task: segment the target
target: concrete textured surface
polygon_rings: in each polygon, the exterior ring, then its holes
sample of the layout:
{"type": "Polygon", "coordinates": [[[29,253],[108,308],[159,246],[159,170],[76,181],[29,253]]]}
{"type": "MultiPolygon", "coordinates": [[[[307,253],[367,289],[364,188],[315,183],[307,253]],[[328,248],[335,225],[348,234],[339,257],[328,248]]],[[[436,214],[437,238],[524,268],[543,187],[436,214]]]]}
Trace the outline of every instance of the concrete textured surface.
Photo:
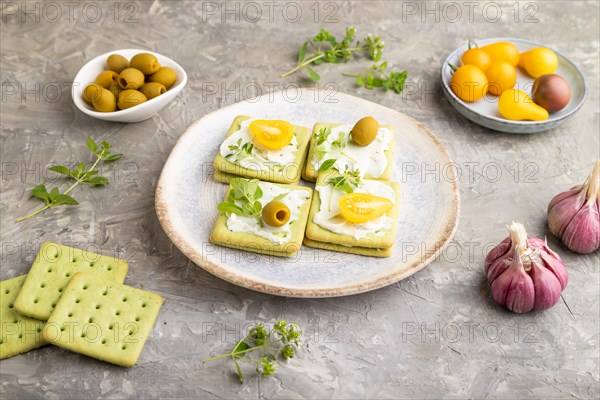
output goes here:
{"type": "Polygon", "coordinates": [[[599,3],[595,1],[471,2],[444,3],[400,1],[195,2],[187,1],[99,2],[2,2],[0,77],[2,82],[1,137],[2,174],[0,204],[2,257],[0,277],[4,279],[26,273],[42,241],[56,241],[123,257],[130,262],[127,284],[160,293],[166,300],[155,327],[136,367],[125,369],[49,346],[0,362],[1,398],[404,398],[596,398],[600,397],[599,253],[583,256],[570,253],[547,231],[545,207],[554,194],[584,180],[599,155],[599,3]],[[282,87],[308,84],[297,76],[279,80],[278,75],[294,65],[300,43],[323,26],[340,35],[347,24],[356,26],[359,34],[378,33],[385,39],[384,57],[395,67],[409,70],[410,89],[403,95],[360,89],[340,74],[370,65],[364,58],[345,65],[323,65],[318,68],[324,85],[397,109],[423,122],[441,138],[461,171],[462,216],[453,242],[435,262],[406,280],[374,292],[342,298],[307,300],[273,297],[234,286],[216,278],[189,262],[170,242],[159,225],[153,208],[154,190],[161,168],[176,140],[191,123],[216,108],[282,87]],[[459,116],[443,98],[439,85],[440,61],[468,38],[516,36],[546,43],[574,60],[585,73],[589,87],[588,101],[575,117],[557,130],[529,136],[493,133],[459,116]],[[68,86],[81,65],[98,54],[117,48],[146,48],[172,57],[188,71],[190,82],[177,99],[150,120],[130,125],[97,121],[74,109],[68,86]],[[492,302],[482,269],[486,250],[506,236],[506,225],[514,220],[524,222],[530,234],[545,236],[567,265],[571,278],[560,302],[548,311],[523,315],[508,313],[492,302]],[[202,359],[228,350],[247,324],[281,319],[297,321],[305,328],[306,345],[298,358],[280,368],[275,378],[257,378],[249,367],[245,384],[236,381],[231,363],[202,364],[202,359]],[[102,171],[112,180],[107,188],[76,188],[79,207],[53,209],[24,222],[14,223],[15,218],[34,210],[38,203],[29,197],[30,188],[41,182],[66,185],[44,170],[49,165],[87,159],[86,137],[109,140],[126,157],[102,171]]]}

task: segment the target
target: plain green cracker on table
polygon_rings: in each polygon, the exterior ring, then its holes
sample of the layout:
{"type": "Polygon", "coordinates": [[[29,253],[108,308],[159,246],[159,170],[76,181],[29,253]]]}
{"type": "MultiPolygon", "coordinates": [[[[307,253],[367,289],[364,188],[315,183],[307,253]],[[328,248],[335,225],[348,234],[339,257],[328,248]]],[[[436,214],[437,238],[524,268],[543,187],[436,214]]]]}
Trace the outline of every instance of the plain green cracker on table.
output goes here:
{"type": "Polygon", "coordinates": [[[14,310],[14,302],[25,280],[26,275],[17,277],[0,282],[0,359],[4,359],[22,353],[29,351],[44,345],[48,343],[42,337],[41,333],[45,323],[39,320],[20,315],[14,310]]]}
{"type": "Polygon", "coordinates": [[[15,310],[20,314],[41,320],[47,320],[55,307],[65,287],[73,275],[78,272],[89,272],[118,283],[123,283],[129,266],[126,261],[108,256],[104,256],[80,249],[51,242],[42,244],[22,287],[14,303],[15,310]]]}
{"type": "Polygon", "coordinates": [[[134,366],[154,325],[163,301],[162,297],[157,294],[110,281],[93,274],[79,272],[72,277],[46,324],[43,335],[48,342],[68,350],[126,367],[134,366]]]}

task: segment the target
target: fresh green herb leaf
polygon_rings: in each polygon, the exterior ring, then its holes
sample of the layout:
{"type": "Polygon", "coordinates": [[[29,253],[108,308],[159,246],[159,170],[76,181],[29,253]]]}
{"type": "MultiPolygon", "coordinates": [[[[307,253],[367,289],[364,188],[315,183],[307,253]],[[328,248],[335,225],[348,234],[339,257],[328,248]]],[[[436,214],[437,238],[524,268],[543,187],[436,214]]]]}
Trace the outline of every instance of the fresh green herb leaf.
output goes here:
{"type": "Polygon", "coordinates": [[[276,364],[278,355],[285,359],[290,359],[294,357],[302,343],[302,332],[299,326],[293,323],[288,323],[283,320],[278,320],[271,330],[267,330],[261,322],[249,330],[247,335],[240,340],[236,344],[230,352],[207,359],[202,361],[205,363],[221,359],[232,359],[234,363],[235,369],[241,383],[244,383],[244,375],[239,363],[243,362],[254,365],[256,372],[263,376],[270,376],[274,374],[277,368],[276,364]]]}
{"type": "Polygon", "coordinates": [[[58,166],[54,166],[47,168],[50,170],[70,177],[71,176],[71,171],[67,167],[60,165],[56,165],[58,166]]]}
{"type": "Polygon", "coordinates": [[[16,221],[19,222],[32,217],[52,207],[63,205],[77,205],[80,203],[68,194],[78,185],[82,183],[92,185],[107,185],[109,182],[107,177],[97,176],[98,171],[94,169],[100,161],[113,161],[122,157],[122,154],[113,154],[109,151],[112,146],[104,140],[99,147],[90,137],[86,142],[86,146],[96,157],[95,162],[88,168],[85,163],[79,162],[76,167],[72,170],[65,166],[58,165],[47,168],[50,170],[75,180],[76,181],[61,194],[59,188],[55,187],[48,192],[44,184],[40,184],[32,189],[32,196],[44,200],[45,206],[23,217],[17,219],[16,221]]]}
{"type": "Polygon", "coordinates": [[[242,209],[238,206],[233,203],[229,202],[222,202],[218,204],[217,209],[222,212],[226,213],[242,215],[243,213],[242,209]]]}
{"type": "Polygon", "coordinates": [[[329,159],[322,162],[318,169],[318,172],[322,172],[327,170],[331,168],[334,165],[337,160],[335,159],[329,159]]]}
{"type": "Polygon", "coordinates": [[[307,67],[307,70],[309,75],[312,80],[316,82],[320,81],[320,76],[313,68],[309,67],[307,67]]]}

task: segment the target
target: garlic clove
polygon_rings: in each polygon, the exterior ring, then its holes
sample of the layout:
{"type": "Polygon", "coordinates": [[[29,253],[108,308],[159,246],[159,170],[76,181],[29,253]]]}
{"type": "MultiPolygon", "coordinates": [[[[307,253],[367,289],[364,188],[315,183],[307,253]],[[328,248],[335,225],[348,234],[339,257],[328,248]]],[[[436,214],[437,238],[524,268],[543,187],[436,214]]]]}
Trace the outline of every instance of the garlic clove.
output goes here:
{"type": "Polygon", "coordinates": [[[492,282],[491,289],[493,299],[499,304],[504,306],[515,313],[526,313],[533,309],[535,301],[534,285],[530,276],[525,272],[521,258],[519,249],[515,247],[513,262],[505,271],[492,282]]]}
{"type": "Polygon", "coordinates": [[[504,272],[504,271],[509,265],[506,261],[507,257],[511,251],[512,244],[509,236],[507,238],[491,250],[486,257],[484,266],[487,277],[490,282],[491,282],[504,272]]]}
{"type": "Polygon", "coordinates": [[[539,249],[538,257],[544,262],[545,267],[555,275],[561,285],[562,290],[564,290],[568,282],[568,272],[562,260],[558,254],[548,247],[546,241],[539,238],[529,238],[530,243],[539,249]]]}
{"type": "Polygon", "coordinates": [[[574,196],[580,193],[584,187],[583,185],[577,185],[566,191],[558,194],[552,198],[548,206],[548,211],[558,203],[569,197],[574,196]]]}
{"type": "Polygon", "coordinates": [[[549,309],[557,303],[560,297],[562,290],[561,284],[555,275],[549,270],[544,267],[538,262],[532,261],[530,275],[534,286],[535,300],[533,309],[539,311],[549,309]]]}
{"type": "Polygon", "coordinates": [[[561,196],[563,195],[572,193],[572,191],[565,192],[558,195],[552,200],[550,204],[558,197],[563,197],[560,201],[555,202],[551,208],[549,205],[548,216],[548,223],[550,230],[555,236],[560,237],[573,218],[585,203],[585,190],[580,189],[577,193],[567,196],[561,196]]]}
{"type": "Polygon", "coordinates": [[[561,236],[562,240],[569,249],[580,254],[586,254],[591,253],[600,247],[600,214],[597,201],[590,202],[581,208],[567,225],[561,236]]]}

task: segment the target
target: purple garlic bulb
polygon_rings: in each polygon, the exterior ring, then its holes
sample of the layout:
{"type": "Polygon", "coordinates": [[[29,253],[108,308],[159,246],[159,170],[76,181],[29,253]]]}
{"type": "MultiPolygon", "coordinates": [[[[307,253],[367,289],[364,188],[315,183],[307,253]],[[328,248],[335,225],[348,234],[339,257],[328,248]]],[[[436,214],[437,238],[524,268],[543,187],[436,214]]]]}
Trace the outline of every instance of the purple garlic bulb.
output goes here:
{"type": "Polygon", "coordinates": [[[509,229],[509,236],[489,252],[485,261],[485,270],[494,301],[516,313],[524,313],[534,310],[541,311],[552,307],[558,302],[561,293],[568,283],[568,273],[558,254],[549,249],[546,242],[538,238],[532,238],[528,239],[524,226],[518,223],[512,223],[509,229]]]}
{"type": "Polygon", "coordinates": [[[548,208],[548,224],[551,232],[565,244],[572,251],[583,254],[592,253],[600,248],[600,160],[598,160],[591,174],[583,185],[576,186],[569,190],[556,195],[550,202],[548,208]]]}

